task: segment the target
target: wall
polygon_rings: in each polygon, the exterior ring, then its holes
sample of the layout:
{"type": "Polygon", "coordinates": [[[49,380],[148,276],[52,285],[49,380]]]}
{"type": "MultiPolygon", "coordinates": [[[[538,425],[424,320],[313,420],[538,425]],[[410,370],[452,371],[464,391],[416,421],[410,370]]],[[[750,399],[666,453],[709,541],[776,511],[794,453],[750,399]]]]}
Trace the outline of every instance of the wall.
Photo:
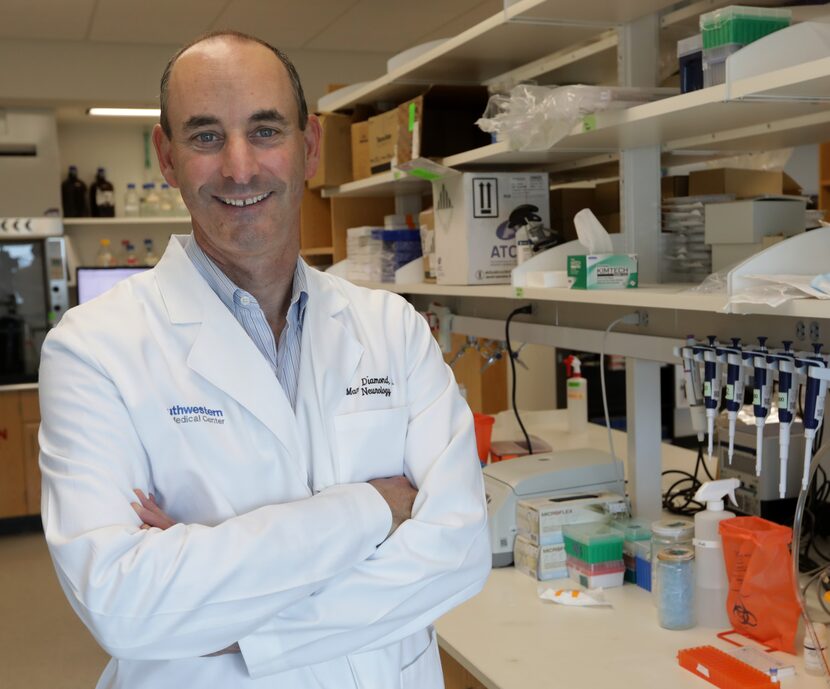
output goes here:
{"type": "MultiPolygon", "coordinates": [[[[0,105],[147,105],[157,103],[159,79],[166,63],[178,46],[155,46],[57,41],[33,41],[0,39],[0,64],[6,67],[0,71],[0,105]]],[[[310,110],[315,110],[318,97],[326,93],[327,84],[344,84],[373,79],[386,71],[387,54],[371,53],[294,51],[290,55],[300,73],[310,110]]]]}

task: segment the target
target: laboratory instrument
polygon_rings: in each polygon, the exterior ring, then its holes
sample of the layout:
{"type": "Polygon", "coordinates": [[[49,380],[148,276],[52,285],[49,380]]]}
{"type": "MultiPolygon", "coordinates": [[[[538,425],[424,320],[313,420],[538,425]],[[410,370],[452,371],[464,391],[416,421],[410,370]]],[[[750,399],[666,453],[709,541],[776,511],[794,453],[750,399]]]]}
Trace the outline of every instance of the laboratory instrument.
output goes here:
{"type": "Polygon", "coordinates": [[[618,485],[618,477],[623,471],[622,462],[616,460],[613,464],[609,454],[595,449],[583,448],[552,453],[529,455],[486,466],[483,471],[487,503],[489,528],[494,567],[509,566],[513,561],[513,542],[517,531],[516,520],[516,507],[519,500],[534,497],[558,497],[577,494],[612,492],[618,485]]]}
{"type": "Polygon", "coordinates": [[[740,486],[740,481],[735,478],[705,482],[698,490],[695,496],[695,501],[706,504],[706,508],[695,515],[694,522],[695,527],[694,548],[696,562],[695,573],[695,603],[697,623],[703,627],[719,629],[726,629],[731,627],[726,609],[726,602],[729,583],[724,562],[722,541],[717,527],[721,521],[736,516],[733,512],[724,509],[724,498],[728,495],[733,505],[737,505],[735,492],[740,486]]]}
{"type": "Polygon", "coordinates": [[[798,397],[797,365],[795,355],[792,349],[792,341],[783,341],[784,351],[776,355],[772,355],[770,359],[777,362],[779,374],[778,379],[779,447],[779,459],[780,463],[779,476],[779,497],[784,498],[786,494],[786,479],[788,467],[790,438],[791,427],[794,419],[796,402],[798,397]]]}
{"type": "Polygon", "coordinates": [[[701,444],[704,440],[706,428],[705,404],[703,396],[703,389],[698,362],[703,362],[703,351],[696,344],[694,337],[690,335],[686,341],[686,345],[680,349],[678,353],[683,362],[683,368],[685,388],[685,395],[689,405],[692,426],[701,444]]]}
{"type": "Polygon", "coordinates": [[[810,466],[813,449],[813,441],[823,421],[825,400],[827,392],[828,381],[826,377],[819,377],[815,375],[820,369],[826,369],[827,363],[821,352],[822,344],[814,343],[814,355],[802,360],[807,374],[805,389],[803,416],[804,432],[805,436],[802,481],[802,490],[808,489],[810,466]]]}
{"type": "Polygon", "coordinates": [[[719,411],[721,396],[721,379],[722,373],[721,360],[718,354],[719,345],[715,336],[708,336],[708,345],[699,346],[702,350],[704,359],[704,397],[707,426],[708,446],[708,456],[711,461],[713,451],[713,436],[715,419],[719,411]]]}
{"type": "MultiPolygon", "coordinates": [[[[729,423],[729,434],[728,457],[730,465],[734,451],[734,440],[737,415],[743,404],[744,377],[743,354],[740,344],[740,338],[732,338],[732,346],[717,348],[717,355],[725,360],[727,365],[726,400],[726,406],[729,423]]],[[[711,442],[710,444],[710,459],[711,457],[711,442]]]]}
{"type": "Polygon", "coordinates": [[[759,345],[757,350],[753,352],[745,352],[744,356],[753,367],[753,409],[755,417],[756,429],[756,476],[760,476],[763,462],[763,437],[765,424],[770,411],[773,382],[773,375],[767,357],[766,337],[758,337],[759,345]]]}

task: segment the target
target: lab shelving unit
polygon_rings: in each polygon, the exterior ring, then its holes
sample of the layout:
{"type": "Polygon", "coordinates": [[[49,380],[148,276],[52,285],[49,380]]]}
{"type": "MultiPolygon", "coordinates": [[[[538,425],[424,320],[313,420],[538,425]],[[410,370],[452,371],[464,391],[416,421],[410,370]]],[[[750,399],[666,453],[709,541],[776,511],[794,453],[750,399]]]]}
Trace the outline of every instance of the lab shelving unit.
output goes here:
{"type": "MultiPolygon", "coordinates": [[[[404,293],[424,311],[435,298],[454,309],[456,332],[482,336],[502,330],[505,316],[520,302],[531,301],[536,307],[532,318],[516,320],[516,339],[548,345],[577,337],[597,348],[604,342],[603,333],[613,320],[634,309],[646,312],[648,325],[615,328],[632,339],[608,337],[608,352],[627,355],[629,486],[638,513],[653,517],[660,513],[660,455],[658,386],[660,361],[672,360],[666,353],[689,333],[739,336],[753,343],[758,335],[768,335],[772,340],[797,339],[796,347],[810,344],[797,338],[808,318],[822,336],[830,330],[830,306],[823,302],[801,300],[778,308],[750,305],[732,308],[742,316],[724,314],[727,299],[721,294],[690,293],[687,286],[655,285],[659,259],[661,166],[677,165],[746,152],[817,143],[830,137],[830,58],[825,58],[619,111],[604,111],[576,125],[568,136],[546,151],[533,152],[514,151],[503,141],[441,160],[445,166],[467,170],[524,168],[573,173],[585,168],[618,170],[621,182],[622,227],[627,251],[640,254],[640,289],[615,292],[585,292],[557,289],[516,289],[506,286],[370,285],[404,293]]],[[[539,76],[544,83],[614,83],[624,86],[655,86],[661,32],[671,40],[694,33],[698,14],[730,3],[706,0],[677,8],[664,1],[572,3],[561,0],[519,0],[487,20],[430,49],[375,80],[320,99],[320,110],[334,111],[376,101],[402,101],[418,94],[429,82],[504,85],[539,76]]],[[[428,192],[421,182],[409,187],[394,172],[325,190],[326,197],[355,197],[428,192]]]]}

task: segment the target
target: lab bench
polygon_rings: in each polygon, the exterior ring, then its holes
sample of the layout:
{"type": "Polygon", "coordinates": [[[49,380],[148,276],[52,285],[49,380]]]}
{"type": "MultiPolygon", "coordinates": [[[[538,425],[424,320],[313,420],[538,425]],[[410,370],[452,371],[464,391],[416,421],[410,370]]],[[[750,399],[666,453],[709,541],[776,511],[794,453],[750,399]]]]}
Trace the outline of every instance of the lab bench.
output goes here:
{"type": "MultiPolygon", "coordinates": [[[[444,665],[448,689],[467,689],[471,684],[452,684],[453,677],[461,674],[452,661],[457,663],[486,689],[596,689],[602,687],[629,687],[633,689],[704,689],[714,687],[678,665],[676,656],[679,649],[710,644],[725,651],[730,645],[716,637],[717,631],[698,627],[683,631],[668,631],[658,626],[656,609],[650,593],[632,584],[606,589],[604,595],[613,608],[566,607],[538,599],[537,586],[554,589],[579,587],[569,579],[539,582],[511,567],[493,570],[482,592],[440,618],[435,624],[444,658],[452,659],[444,665]]],[[[825,686],[824,679],[804,674],[801,656],[777,653],[780,658],[795,665],[797,674],[782,681],[782,689],[818,689],[825,686]]]]}
{"type": "MultiPolygon", "coordinates": [[[[568,589],[581,588],[569,579],[539,582],[511,567],[493,569],[482,592],[440,618],[435,624],[443,659],[447,689],[529,689],[555,687],[574,689],[620,686],[635,689],[705,689],[713,686],[678,665],[676,656],[679,649],[710,644],[725,651],[730,645],[716,637],[718,631],[699,627],[683,631],[669,631],[658,626],[657,611],[650,593],[631,584],[605,590],[605,596],[612,608],[566,607],[538,599],[537,588],[568,589]]],[[[527,431],[552,444],[553,452],[586,446],[608,451],[608,436],[605,427],[590,423],[585,434],[568,434],[566,409],[521,413],[527,431]]],[[[782,680],[782,689],[818,689],[826,686],[823,679],[804,674],[801,655],[776,654],[796,666],[797,676],[782,680]]],[[[693,470],[697,453],[667,444],[661,444],[662,468],[693,470]]],[[[511,410],[497,414],[493,434],[494,439],[516,438],[519,430],[511,410]]],[[[627,464],[625,433],[612,431],[617,457],[627,464]]]]}

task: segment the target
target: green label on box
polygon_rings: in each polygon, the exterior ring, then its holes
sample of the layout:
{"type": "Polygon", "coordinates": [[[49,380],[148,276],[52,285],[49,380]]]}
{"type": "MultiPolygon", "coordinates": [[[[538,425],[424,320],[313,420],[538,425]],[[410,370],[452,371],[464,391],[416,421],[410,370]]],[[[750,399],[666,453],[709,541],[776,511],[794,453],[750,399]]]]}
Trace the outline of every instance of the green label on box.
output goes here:
{"type": "Polygon", "coordinates": [[[638,287],[637,256],[633,254],[601,254],[599,255],[579,255],[569,256],[567,265],[568,275],[573,281],[572,288],[581,289],[618,289],[633,288],[638,287]]]}
{"type": "Polygon", "coordinates": [[[415,103],[410,103],[408,109],[408,113],[409,117],[408,122],[408,131],[411,132],[414,130],[415,125],[415,121],[416,107],[415,103]]]}
{"type": "Polygon", "coordinates": [[[408,175],[418,177],[428,181],[433,181],[438,179],[442,176],[440,175],[421,168],[414,168],[406,171],[408,175]]]}

